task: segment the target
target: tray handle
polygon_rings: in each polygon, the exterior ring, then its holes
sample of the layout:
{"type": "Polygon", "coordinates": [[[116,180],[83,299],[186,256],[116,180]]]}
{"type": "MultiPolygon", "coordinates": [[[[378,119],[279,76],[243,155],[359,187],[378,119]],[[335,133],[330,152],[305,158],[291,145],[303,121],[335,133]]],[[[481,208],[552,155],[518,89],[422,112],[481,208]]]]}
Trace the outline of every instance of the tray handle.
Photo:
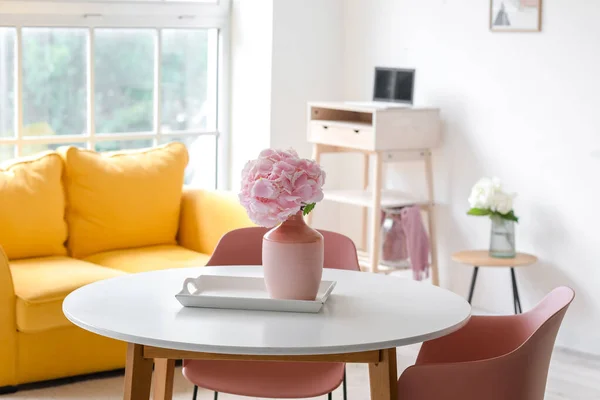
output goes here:
{"type": "Polygon", "coordinates": [[[192,293],[190,293],[188,288],[189,284],[192,284],[196,292],[198,289],[197,282],[197,278],[195,278],[189,277],[184,280],[183,287],[180,293],[178,294],[187,295],[192,295],[192,293]]]}
{"type": "Polygon", "coordinates": [[[337,283],[337,282],[334,281],[330,286],[326,292],[325,292],[320,301],[321,301],[321,304],[325,304],[329,296],[335,287],[337,283]]]}

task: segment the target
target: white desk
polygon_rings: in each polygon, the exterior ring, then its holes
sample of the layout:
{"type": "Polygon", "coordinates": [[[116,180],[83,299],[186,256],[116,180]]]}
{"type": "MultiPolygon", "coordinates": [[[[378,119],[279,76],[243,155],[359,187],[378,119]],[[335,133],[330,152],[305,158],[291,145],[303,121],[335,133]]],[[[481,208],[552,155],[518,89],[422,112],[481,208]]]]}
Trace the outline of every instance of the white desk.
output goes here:
{"type": "MultiPolygon", "coordinates": [[[[319,163],[322,154],[356,152],[363,154],[363,174],[356,179],[362,181],[362,189],[354,190],[324,190],[325,200],[362,206],[362,239],[358,246],[363,252],[368,252],[369,262],[360,266],[379,273],[380,249],[381,209],[417,205],[427,213],[431,252],[431,275],[434,286],[439,284],[437,261],[437,244],[435,231],[433,177],[431,157],[431,149],[437,147],[441,140],[440,110],[435,108],[382,106],[372,103],[313,102],[308,104],[307,137],[309,142],[313,144],[313,158],[319,163]],[[394,190],[386,190],[383,174],[383,163],[410,161],[419,160],[424,162],[424,174],[427,191],[427,198],[419,199],[409,194],[394,190]],[[370,242],[366,240],[370,229],[370,242]],[[368,207],[372,210],[368,219],[368,207]],[[373,161],[372,173],[369,165],[373,161]]],[[[309,214],[307,218],[310,225],[313,214],[309,214]]]]}
{"type": "Polygon", "coordinates": [[[178,359],[220,359],[302,361],[332,361],[369,363],[373,399],[395,400],[396,382],[395,347],[429,340],[451,333],[466,323],[470,315],[470,306],[462,297],[440,288],[394,277],[356,272],[326,269],[322,279],[338,281],[337,286],[321,312],[314,314],[183,308],[174,297],[186,277],[207,274],[244,276],[262,276],[262,267],[209,267],[166,270],[130,275],[97,282],[74,291],[64,301],[63,310],[68,319],[78,326],[98,334],[130,343],[127,356],[125,399],[149,399],[153,359],[155,364],[155,399],[170,399],[174,362],[178,359]]]}

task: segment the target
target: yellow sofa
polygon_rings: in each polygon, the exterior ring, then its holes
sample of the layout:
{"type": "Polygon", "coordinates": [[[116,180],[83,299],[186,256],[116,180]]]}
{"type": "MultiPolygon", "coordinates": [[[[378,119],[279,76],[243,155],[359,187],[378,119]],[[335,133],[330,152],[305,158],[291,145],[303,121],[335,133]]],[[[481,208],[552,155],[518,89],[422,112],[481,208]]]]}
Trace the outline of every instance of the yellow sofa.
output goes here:
{"type": "Polygon", "coordinates": [[[62,314],[62,301],[67,294],[85,284],[130,273],[160,269],[204,265],[223,233],[235,228],[252,225],[233,193],[183,188],[183,171],[187,163],[187,153],[183,145],[175,143],[153,149],[105,154],[71,148],[66,148],[11,162],[0,167],[0,390],[26,383],[122,368],[125,360],[125,344],[90,333],[71,324],[62,314]]]}

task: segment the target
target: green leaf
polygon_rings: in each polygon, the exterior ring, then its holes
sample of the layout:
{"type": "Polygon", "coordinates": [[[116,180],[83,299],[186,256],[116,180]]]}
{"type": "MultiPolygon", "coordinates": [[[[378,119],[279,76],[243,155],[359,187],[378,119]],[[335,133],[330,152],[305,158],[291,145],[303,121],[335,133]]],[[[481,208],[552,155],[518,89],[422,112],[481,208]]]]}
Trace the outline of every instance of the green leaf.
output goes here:
{"type": "Polygon", "coordinates": [[[519,222],[519,218],[515,215],[513,210],[511,210],[511,211],[505,214],[499,214],[500,217],[507,220],[513,221],[517,223],[519,222]]]}
{"type": "Polygon", "coordinates": [[[491,210],[487,209],[475,208],[471,208],[467,213],[468,215],[477,216],[486,216],[491,214],[492,213],[491,210]]]}
{"type": "Polygon", "coordinates": [[[304,216],[308,215],[314,208],[316,205],[316,203],[309,203],[311,204],[307,204],[302,207],[303,213],[304,216]]]}

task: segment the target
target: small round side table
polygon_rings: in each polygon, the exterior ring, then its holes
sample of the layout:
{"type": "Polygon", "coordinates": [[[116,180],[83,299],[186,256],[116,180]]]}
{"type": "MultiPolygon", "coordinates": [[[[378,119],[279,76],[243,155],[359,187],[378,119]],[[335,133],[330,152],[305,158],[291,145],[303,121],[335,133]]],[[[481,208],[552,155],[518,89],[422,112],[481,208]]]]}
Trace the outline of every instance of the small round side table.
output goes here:
{"type": "Polygon", "coordinates": [[[512,258],[495,258],[490,256],[487,250],[479,251],[463,251],[452,254],[452,260],[460,263],[474,267],[468,298],[468,302],[471,303],[477,278],[479,267],[489,267],[510,268],[512,284],[513,298],[515,314],[522,313],[522,309],[519,295],[514,267],[520,267],[532,265],[537,262],[537,257],[530,254],[522,253],[517,253],[516,257],[512,258]]]}

